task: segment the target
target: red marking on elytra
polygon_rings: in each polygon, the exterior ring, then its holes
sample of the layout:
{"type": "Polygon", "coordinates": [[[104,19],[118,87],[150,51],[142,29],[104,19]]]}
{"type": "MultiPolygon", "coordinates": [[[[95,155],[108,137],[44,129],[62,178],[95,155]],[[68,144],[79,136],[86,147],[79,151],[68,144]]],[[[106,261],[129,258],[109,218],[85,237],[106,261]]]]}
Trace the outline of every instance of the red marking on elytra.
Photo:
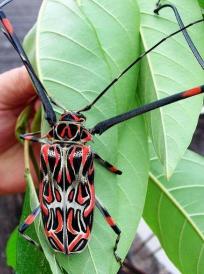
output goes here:
{"type": "Polygon", "coordinates": [[[69,171],[68,170],[67,168],[66,170],[66,176],[69,183],[70,185],[72,183],[69,171]]]}
{"type": "Polygon", "coordinates": [[[61,198],[60,194],[58,190],[55,190],[55,195],[57,202],[61,202],[61,198]]]}
{"type": "Polygon", "coordinates": [[[82,165],[84,166],[86,162],[86,160],[90,150],[89,147],[85,146],[84,145],[82,152],[82,165]]]}
{"type": "Polygon", "coordinates": [[[74,197],[74,190],[73,190],[69,193],[68,200],[70,202],[72,202],[74,197]]]}
{"type": "Polygon", "coordinates": [[[39,188],[39,194],[40,206],[43,213],[44,214],[47,216],[48,216],[49,212],[46,206],[44,205],[43,200],[43,183],[40,183],[39,188]]]}
{"type": "Polygon", "coordinates": [[[51,186],[48,186],[48,196],[46,196],[44,195],[45,200],[49,203],[49,204],[53,202],[54,198],[52,192],[51,186]]]}
{"type": "Polygon", "coordinates": [[[80,188],[82,188],[80,184],[78,188],[77,202],[81,205],[85,204],[83,203],[87,200],[87,196],[85,199],[82,195],[82,189],[80,188]]]}
{"type": "Polygon", "coordinates": [[[57,150],[57,148],[55,145],[54,147],[55,161],[55,168],[57,166],[60,160],[60,156],[57,150]]]}
{"type": "Polygon", "coordinates": [[[73,216],[74,210],[72,209],[71,208],[67,218],[67,225],[68,231],[74,235],[76,235],[79,233],[75,230],[74,230],[72,225],[73,221],[73,216]]]}
{"type": "Polygon", "coordinates": [[[90,185],[90,203],[88,207],[84,210],[84,216],[86,217],[92,212],[94,207],[95,207],[95,192],[94,185],[90,185]]]}
{"type": "Polygon", "coordinates": [[[72,169],[73,167],[73,161],[75,153],[75,147],[73,147],[73,149],[69,157],[69,159],[72,169]]]}
{"type": "Polygon", "coordinates": [[[57,177],[57,182],[60,183],[62,176],[62,170],[60,170],[57,177]]]}
{"type": "Polygon", "coordinates": [[[64,247],[64,246],[60,241],[52,230],[50,231],[49,232],[45,226],[45,234],[46,234],[48,238],[52,238],[55,243],[58,247],[58,248],[61,252],[65,252],[64,247]]]}
{"type": "Polygon", "coordinates": [[[201,93],[202,92],[201,87],[196,87],[191,89],[190,89],[183,93],[182,96],[182,97],[187,98],[201,93]]]}
{"type": "Polygon", "coordinates": [[[92,164],[88,171],[88,174],[89,176],[92,175],[93,171],[94,173],[94,168],[93,164],[92,164]]]}
{"type": "Polygon", "coordinates": [[[14,30],[13,32],[13,27],[10,21],[8,20],[10,19],[5,18],[1,20],[3,21],[2,22],[7,31],[11,34],[13,34],[14,30]]]}
{"type": "Polygon", "coordinates": [[[107,217],[106,218],[107,223],[111,226],[115,226],[116,224],[112,217],[109,216],[107,217]]]}
{"type": "Polygon", "coordinates": [[[39,188],[39,200],[41,204],[42,202],[43,188],[43,183],[41,182],[40,181],[39,188]]]}
{"type": "Polygon", "coordinates": [[[63,219],[61,214],[59,210],[57,210],[57,217],[58,225],[55,231],[55,233],[60,233],[58,232],[62,231],[63,227],[63,219]]]}
{"type": "Polygon", "coordinates": [[[50,145],[46,145],[46,144],[42,146],[42,154],[44,158],[46,165],[48,165],[48,152],[50,145]]]}
{"type": "Polygon", "coordinates": [[[41,209],[44,215],[47,216],[49,215],[49,212],[47,208],[44,204],[45,203],[41,203],[41,209]]]}
{"type": "Polygon", "coordinates": [[[77,235],[77,236],[68,247],[68,252],[72,252],[72,251],[77,244],[78,244],[81,239],[85,239],[87,240],[90,236],[90,230],[88,226],[87,229],[86,233],[82,233],[77,235]]]}

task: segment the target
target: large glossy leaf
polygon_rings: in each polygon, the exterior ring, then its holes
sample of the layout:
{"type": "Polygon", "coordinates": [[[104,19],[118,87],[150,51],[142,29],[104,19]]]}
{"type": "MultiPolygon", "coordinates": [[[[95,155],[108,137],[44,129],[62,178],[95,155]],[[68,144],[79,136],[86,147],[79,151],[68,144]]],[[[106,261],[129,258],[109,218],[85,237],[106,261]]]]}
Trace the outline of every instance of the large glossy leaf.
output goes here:
{"type": "MultiPolygon", "coordinates": [[[[139,53],[139,15],[136,1],[129,0],[125,2],[111,1],[106,0],[100,1],[49,0],[44,1],[36,29],[36,50],[35,55],[37,70],[50,95],[62,103],[69,109],[78,109],[90,102],[110,81],[113,77],[118,75],[139,53]]],[[[148,162],[146,136],[142,117],[115,128],[114,128],[99,138],[95,138],[93,148],[103,157],[123,169],[123,175],[119,177],[111,174],[102,167],[96,164],[96,174],[95,181],[97,194],[117,222],[122,231],[122,236],[118,252],[120,256],[124,258],[134,237],[137,226],[143,209],[147,185],[148,162]]],[[[113,248],[116,237],[112,230],[108,227],[103,218],[96,209],[95,214],[93,232],[90,242],[86,250],[80,255],[65,256],[54,253],[47,245],[43,233],[37,223],[37,233],[46,256],[54,273],[51,260],[57,261],[60,266],[70,273],[84,273],[93,274],[116,273],[119,267],[113,255],[113,248]]],[[[87,115],[87,126],[93,126],[97,122],[137,105],[135,93],[137,84],[138,68],[134,68],[111,90],[97,104],[87,115]]],[[[31,200],[35,196],[32,191],[31,200]]],[[[46,130],[43,125],[42,131],[46,130]]]]}
{"type": "MultiPolygon", "coordinates": [[[[150,102],[201,84],[203,84],[203,71],[192,54],[181,33],[167,41],[157,48],[148,56],[143,64],[142,69],[139,87],[140,87],[140,96],[142,103],[150,102]]],[[[146,116],[148,128],[157,154],[164,166],[166,174],[169,178],[185,152],[190,142],[197,123],[198,117],[202,106],[203,96],[198,96],[163,108],[152,112],[146,116]]],[[[168,8],[161,10],[159,16],[155,15],[153,11],[154,10],[156,1],[152,0],[145,1],[139,0],[141,12],[141,35],[143,46],[146,51],[149,48],[162,38],[178,29],[178,27],[172,10],[168,8]]],[[[171,3],[177,6],[185,25],[196,20],[202,18],[200,8],[196,0],[175,0],[173,1],[162,1],[162,3],[171,3]]],[[[204,56],[204,26],[201,24],[195,26],[188,30],[201,55],[204,56]]]]}
{"type": "Polygon", "coordinates": [[[204,205],[203,201],[204,193],[204,178],[203,174],[204,164],[204,158],[190,151],[187,151],[175,171],[170,181],[167,181],[157,157],[152,156],[151,163],[151,170],[149,182],[147,198],[144,213],[144,218],[158,237],[162,246],[169,257],[183,274],[204,274],[204,205]]]}

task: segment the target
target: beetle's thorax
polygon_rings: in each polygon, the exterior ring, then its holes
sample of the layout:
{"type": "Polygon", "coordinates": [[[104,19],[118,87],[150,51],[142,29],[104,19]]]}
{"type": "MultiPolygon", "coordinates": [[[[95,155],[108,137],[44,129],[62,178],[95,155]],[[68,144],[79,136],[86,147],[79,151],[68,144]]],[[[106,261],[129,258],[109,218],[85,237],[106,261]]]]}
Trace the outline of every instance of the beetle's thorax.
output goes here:
{"type": "Polygon", "coordinates": [[[65,141],[78,142],[85,143],[92,140],[92,137],[88,130],[80,123],[74,123],[66,121],[60,121],[54,126],[53,131],[53,138],[56,140],[65,141]]]}
{"type": "Polygon", "coordinates": [[[52,131],[52,135],[55,140],[64,141],[85,143],[92,140],[92,136],[90,132],[85,128],[84,123],[86,119],[82,114],[78,113],[70,112],[66,112],[66,113],[62,115],[58,123],[53,127],[52,131]]]}

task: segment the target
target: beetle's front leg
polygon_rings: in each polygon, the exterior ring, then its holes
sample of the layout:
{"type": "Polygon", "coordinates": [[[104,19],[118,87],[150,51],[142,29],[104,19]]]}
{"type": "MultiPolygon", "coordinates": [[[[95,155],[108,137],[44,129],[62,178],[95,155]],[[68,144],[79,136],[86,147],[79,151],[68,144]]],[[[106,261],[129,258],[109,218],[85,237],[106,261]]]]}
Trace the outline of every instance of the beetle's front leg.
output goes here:
{"type": "Polygon", "coordinates": [[[115,174],[120,175],[122,174],[122,171],[121,171],[113,165],[108,162],[104,160],[96,153],[94,153],[94,158],[102,165],[111,172],[115,174]]]}
{"type": "Polygon", "coordinates": [[[44,144],[48,143],[48,141],[46,137],[47,137],[46,135],[41,137],[41,138],[35,136],[40,136],[40,132],[35,132],[37,133],[28,133],[20,135],[20,138],[24,140],[35,142],[39,143],[44,144]]]}

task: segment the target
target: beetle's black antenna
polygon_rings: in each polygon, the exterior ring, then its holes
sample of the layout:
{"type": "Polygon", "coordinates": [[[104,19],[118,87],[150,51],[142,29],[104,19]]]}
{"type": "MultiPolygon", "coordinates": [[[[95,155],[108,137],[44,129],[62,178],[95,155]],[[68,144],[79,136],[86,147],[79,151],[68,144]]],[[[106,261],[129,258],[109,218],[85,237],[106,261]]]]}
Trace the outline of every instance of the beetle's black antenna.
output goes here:
{"type": "Polygon", "coordinates": [[[157,7],[160,5],[161,1],[162,0],[158,0],[158,2],[156,4],[157,7]]]}
{"type": "Polygon", "coordinates": [[[149,53],[164,42],[177,34],[190,27],[196,24],[200,23],[204,21],[204,19],[202,18],[183,27],[167,36],[162,39],[149,49],[145,52],[142,54],[135,60],[126,68],[125,68],[119,76],[112,80],[112,82],[103,90],[101,92],[90,104],[78,111],[79,112],[84,112],[90,110],[95,103],[112,87],[115,83],[135,65],[149,53]]]}
{"type": "Polygon", "coordinates": [[[1,9],[8,4],[14,0],[4,0],[0,5],[0,9],[1,9]]]}
{"type": "Polygon", "coordinates": [[[179,13],[177,8],[173,5],[171,4],[167,4],[161,5],[159,0],[159,2],[157,4],[157,8],[153,11],[157,14],[159,14],[159,11],[164,8],[170,8],[172,9],[174,13],[179,26],[182,31],[183,34],[185,39],[189,46],[193,54],[202,68],[203,70],[204,68],[204,61],[196,47],[193,42],[186,29],[179,13]]]}
{"type": "Polygon", "coordinates": [[[45,112],[45,117],[48,122],[51,126],[55,125],[56,121],[57,121],[55,113],[52,107],[51,102],[47,93],[44,87],[35,73],[33,68],[23,48],[14,31],[12,24],[1,9],[1,8],[13,0],[5,0],[7,1],[3,1],[0,5],[0,21],[3,27],[2,30],[5,35],[19,55],[21,59],[29,74],[36,91],[40,98],[44,108],[45,112]]]}
{"type": "Polygon", "coordinates": [[[100,135],[113,126],[142,114],[143,114],[156,109],[184,99],[188,98],[204,93],[204,85],[197,87],[185,91],[153,102],[137,108],[125,113],[119,115],[101,122],[94,126],[90,131],[94,136],[94,134],[98,134],[100,135]]]}

